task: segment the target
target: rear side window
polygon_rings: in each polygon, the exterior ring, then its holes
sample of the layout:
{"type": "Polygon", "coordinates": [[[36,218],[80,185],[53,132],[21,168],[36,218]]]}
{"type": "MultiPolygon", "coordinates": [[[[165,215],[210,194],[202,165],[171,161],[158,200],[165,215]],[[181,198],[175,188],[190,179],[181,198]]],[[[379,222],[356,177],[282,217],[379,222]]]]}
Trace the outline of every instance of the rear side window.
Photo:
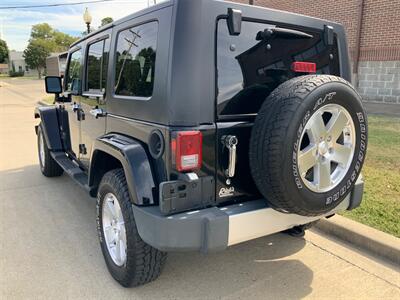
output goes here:
{"type": "Polygon", "coordinates": [[[80,90],[82,78],[81,79],[82,61],[82,49],[80,49],[75,51],[70,54],[70,60],[69,60],[67,73],[66,80],[66,89],[69,93],[70,92],[78,93],[80,90]]]}
{"type": "Polygon", "coordinates": [[[277,25],[245,21],[243,22],[240,35],[236,36],[229,35],[226,19],[222,19],[218,21],[217,36],[217,72],[218,82],[217,109],[218,115],[241,115],[256,114],[266,97],[281,83],[302,73],[291,72],[291,64],[295,61],[303,61],[317,63],[317,73],[324,74],[340,75],[338,63],[338,58],[336,40],[334,46],[326,46],[322,37],[322,32],[316,31],[311,32],[296,28],[292,28],[279,25],[280,28],[285,28],[300,31],[313,36],[310,38],[303,38],[283,36],[275,36],[267,40],[256,40],[257,34],[268,28],[272,28],[277,25]]]}
{"type": "Polygon", "coordinates": [[[109,50],[110,46],[109,39],[105,39],[89,45],[88,49],[86,83],[86,91],[99,91],[104,92],[106,87],[107,77],[107,70],[109,54],[109,50]]]}
{"type": "Polygon", "coordinates": [[[157,39],[158,25],[157,21],[144,24],[121,31],[118,35],[116,55],[115,76],[115,94],[125,96],[146,97],[150,97],[153,92],[155,69],[157,39]]]}

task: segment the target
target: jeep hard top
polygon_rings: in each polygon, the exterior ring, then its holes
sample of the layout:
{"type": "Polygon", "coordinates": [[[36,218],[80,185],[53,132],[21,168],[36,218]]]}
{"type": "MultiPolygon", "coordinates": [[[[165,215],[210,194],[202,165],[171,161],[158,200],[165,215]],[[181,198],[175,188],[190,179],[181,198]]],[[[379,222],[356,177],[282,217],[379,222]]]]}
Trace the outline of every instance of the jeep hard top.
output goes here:
{"type": "Polygon", "coordinates": [[[367,146],[367,123],[360,97],[349,83],[351,77],[346,38],[343,26],[333,22],[266,8],[212,0],[170,0],[140,11],[100,28],[71,45],[64,77],[46,76],[46,92],[55,94],[55,105],[38,107],[34,114],[41,122],[36,128],[41,171],[46,177],[59,176],[64,172],[97,199],[97,222],[100,243],[109,272],[122,286],[134,286],[156,279],[166,259],[166,252],[178,250],[215,251],[252,239],[293,228],[301,232],[308,224],[338,211],[356,208],[361,202],[363,186],[360,174],[367,146]]]}

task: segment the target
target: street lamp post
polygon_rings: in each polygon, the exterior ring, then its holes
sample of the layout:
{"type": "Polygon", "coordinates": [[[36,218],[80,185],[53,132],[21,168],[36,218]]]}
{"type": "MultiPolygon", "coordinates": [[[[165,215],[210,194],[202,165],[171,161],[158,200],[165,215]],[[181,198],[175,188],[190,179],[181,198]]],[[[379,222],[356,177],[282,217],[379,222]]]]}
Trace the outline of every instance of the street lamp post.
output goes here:
{"type": "Polygon", "coordinates": [[[89,35],[90,31],[90,25],[92,21],[92,17],[89,12],[87,7],[86,6],[85,11],[83,15],[83,19],[87,26],[87,32],[89,35]]]}

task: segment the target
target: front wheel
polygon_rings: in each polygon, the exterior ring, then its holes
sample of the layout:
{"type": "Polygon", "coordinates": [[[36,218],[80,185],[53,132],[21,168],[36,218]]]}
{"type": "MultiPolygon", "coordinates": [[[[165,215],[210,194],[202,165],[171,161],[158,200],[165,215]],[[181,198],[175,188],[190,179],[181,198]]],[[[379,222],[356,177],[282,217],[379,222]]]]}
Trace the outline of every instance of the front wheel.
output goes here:
{"type": "Polygon", "coordinates": [[[161,272],[166,260],[167,254],[158,250],[147,244],[140,237],[136,225],[133,213],[132,206],[124,173],[122,169],[117,169],[109,171],[105,174],[100,184],[97,199],[97,214],[98,232],[102,251],[107,267],[113,278],[125,287],[138,286],[149,282],[157,278],[161,272]]]}
{"type": "Polygon", "coordinates": [[[39,163],[42,174],[47,177],[55,177],[60,176],[63,174],[63,170],[58,164],[52,157],[48,148],[45,137],[44,136],[42,126],[39,125],[37,135],[38,147],[39,163]]]}

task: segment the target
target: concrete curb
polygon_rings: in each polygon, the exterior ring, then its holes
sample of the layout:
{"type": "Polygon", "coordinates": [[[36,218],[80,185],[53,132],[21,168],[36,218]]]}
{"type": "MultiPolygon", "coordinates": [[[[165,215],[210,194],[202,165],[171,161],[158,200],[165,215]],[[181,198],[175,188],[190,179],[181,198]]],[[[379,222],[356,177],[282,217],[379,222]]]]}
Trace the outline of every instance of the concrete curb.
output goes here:
{"type": "Polygon", "coordinates": [[[400,264],[400,239],[370,227],[338,215],[336,215],[328,219],[322,219],[316,223],[315,228],[316,228],[324,233],[331,235],[350,243],[361,249],[391,261],[397,264],[400,264]]]}

